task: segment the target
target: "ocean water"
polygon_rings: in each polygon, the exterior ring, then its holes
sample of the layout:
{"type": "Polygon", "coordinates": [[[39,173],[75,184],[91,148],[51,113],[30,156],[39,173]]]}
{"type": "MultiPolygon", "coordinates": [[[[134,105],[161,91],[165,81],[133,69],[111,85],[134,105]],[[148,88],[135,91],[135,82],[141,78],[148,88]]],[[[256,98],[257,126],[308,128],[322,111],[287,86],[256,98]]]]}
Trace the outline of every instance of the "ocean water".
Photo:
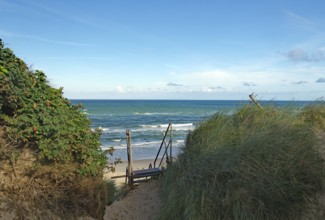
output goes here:
{"type": "MultiPolygon", "coordinates": [[[[170,122],[173,126],[173,156],[177,155],[182,147],[189,131],[194,130],[199,123],[219,111],[228,110],[230,114],[239,107],[249,103],[249,101],[230,101],[176,100],[71,100],[72,104],[77,104],[81,103],[84,107],[83,111],[89,118],[92,122],[92,129],[101,128],[103,132],[100,140],[102,149],[106,149],[112,147],[116,149],[113,156],[109,159],[121,158],[123,160],[127,160],[126,140],[126,129],[130,129],[131,133],[133,159],[148,159],[155,158],[159,148],[165,131],[170,122]]],[[[272,104],[283,106],[294,104],[293,102],[281,101],[277,102],[273,101],[272,104]]],[[[308,102],[295,102],[294,105],[303,105],[308,104],[308,102]]],[[[261,102],[262,105],[270,103],[261,102]]]]}

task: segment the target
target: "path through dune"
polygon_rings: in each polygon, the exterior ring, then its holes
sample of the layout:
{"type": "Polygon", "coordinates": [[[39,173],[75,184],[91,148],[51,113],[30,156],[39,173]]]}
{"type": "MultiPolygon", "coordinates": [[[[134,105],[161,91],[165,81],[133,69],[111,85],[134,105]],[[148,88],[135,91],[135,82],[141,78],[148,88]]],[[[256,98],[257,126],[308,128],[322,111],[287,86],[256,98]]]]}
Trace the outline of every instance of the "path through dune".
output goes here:
{"type": "Polygon", "coordinates": [[[106,210],[104,218],[106,220],[121,220],[125,219],[140,220],[151,220],[156,219],[160,209],[162,205],[162,190],[161,179],[157,180],[153,179],[145,183],[141,183],[132,190],[123,198],[119,201],[114,202],[111,206],[106,207],[106,210]]]}

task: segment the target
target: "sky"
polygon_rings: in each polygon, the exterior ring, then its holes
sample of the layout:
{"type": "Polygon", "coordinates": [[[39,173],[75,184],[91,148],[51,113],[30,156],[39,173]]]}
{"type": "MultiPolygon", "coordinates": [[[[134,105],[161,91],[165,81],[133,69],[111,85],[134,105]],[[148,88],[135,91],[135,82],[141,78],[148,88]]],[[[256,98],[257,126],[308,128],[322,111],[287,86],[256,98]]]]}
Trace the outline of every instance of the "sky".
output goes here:
{"type": "Polygon", "coordinates": [[[254,93],[258,99],[271,100],[314,100],[325,97],[325,0],[168,0],[0,0],[0,37],[8,48],[9,47],[34,70],[41,70],[46,73],[50,85],[57,88],[64,87],[64,96],[73,99],[158,99],[247,100],[249,94],[254,93]]]}

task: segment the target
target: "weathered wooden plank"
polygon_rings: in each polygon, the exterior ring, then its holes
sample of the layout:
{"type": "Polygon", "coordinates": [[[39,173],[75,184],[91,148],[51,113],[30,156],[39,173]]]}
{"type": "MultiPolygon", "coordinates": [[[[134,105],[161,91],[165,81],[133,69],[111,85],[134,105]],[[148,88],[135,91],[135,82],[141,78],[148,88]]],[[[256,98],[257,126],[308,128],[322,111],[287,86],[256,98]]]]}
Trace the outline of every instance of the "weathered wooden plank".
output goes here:
{"type": "Polygon", "coordinates": [[[141,174],[150,173],[161,172],[161,169],[157,168],[152,168],[150,169],[146,169],[133,171],[134,174],[141,174]]]}
{"type": "Polygon", "coordinates": [[[159,175],[162,173],[162,170],[158,168],[151,168],[153,169],[149,169],[139,170],[133,171],[133,178],[140,178],[152,176],[159,175]]]}
{"type": "Polygon", "coordinates": [[[133,184],[136,183],[147,182],[149,180],[147,179],[142,179],[138,180],[135,180],[134,179],[133,184]]]}
{"type": "Polygon", "coordinates": [[[117,176],[112,176],[111,179],[122,178],[123,177],[127,177],[127,175],[119,175],[117,176]]]}

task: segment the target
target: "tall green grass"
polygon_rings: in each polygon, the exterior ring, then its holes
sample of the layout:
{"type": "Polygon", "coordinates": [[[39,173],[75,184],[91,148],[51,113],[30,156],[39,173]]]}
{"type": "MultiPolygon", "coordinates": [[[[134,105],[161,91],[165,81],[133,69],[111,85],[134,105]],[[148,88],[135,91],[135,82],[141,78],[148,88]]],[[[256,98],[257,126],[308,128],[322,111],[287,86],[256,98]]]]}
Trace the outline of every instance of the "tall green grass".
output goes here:
{"type": "Polygon", "coordinates": [[[240,109],[234,114],[218,113],[208,120],[204,122],[187,137],[186,145],[176,162],[168,168],[164,180],[164,207],[160,214],[160,219],[187,219],[191,220],[228,219],[299,219],[303,216],[307,215],[310,208],[315,203],[316,193],[324,189],[324,180],[325,176],[324,161],[318,150],[319,144],[324,144],[324,140],[319,141],[316,132],[325,132],[325,105],[321,103],[320,105],[309,106],[302,110],[267,107],[262,110],[254,107],[247,106],[240,109]]]}

